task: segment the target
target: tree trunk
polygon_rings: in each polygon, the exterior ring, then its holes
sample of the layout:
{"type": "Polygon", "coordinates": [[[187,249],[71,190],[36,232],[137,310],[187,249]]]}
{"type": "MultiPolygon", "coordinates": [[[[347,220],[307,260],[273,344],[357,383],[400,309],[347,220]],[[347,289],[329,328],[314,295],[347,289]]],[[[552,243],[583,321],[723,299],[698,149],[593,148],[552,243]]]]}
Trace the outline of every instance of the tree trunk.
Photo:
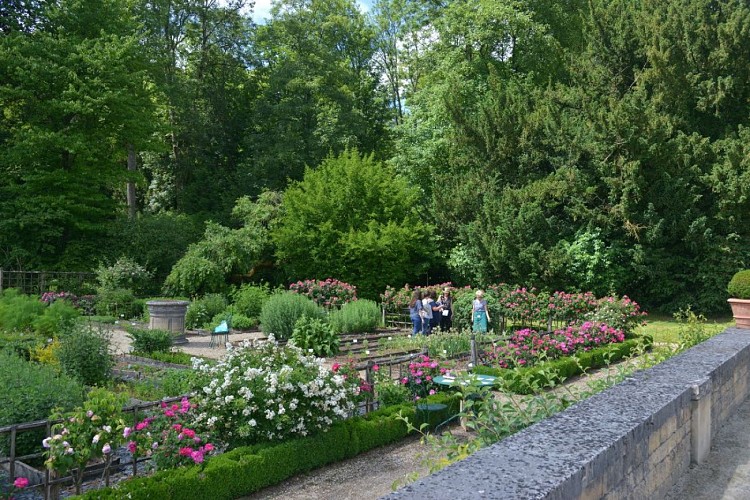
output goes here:
{"type": "MultiPolygon", "coordinates": [[[[136,195],[134,182],[132,180],[127,182],[127,197],[128,215],[131,220],[136,217],[136,195]]],[[[127,144],[127,170],[130,172],[135,172],[137,167],[136,162],[136,155],[134,147],[132,144],[127,144]]]]}

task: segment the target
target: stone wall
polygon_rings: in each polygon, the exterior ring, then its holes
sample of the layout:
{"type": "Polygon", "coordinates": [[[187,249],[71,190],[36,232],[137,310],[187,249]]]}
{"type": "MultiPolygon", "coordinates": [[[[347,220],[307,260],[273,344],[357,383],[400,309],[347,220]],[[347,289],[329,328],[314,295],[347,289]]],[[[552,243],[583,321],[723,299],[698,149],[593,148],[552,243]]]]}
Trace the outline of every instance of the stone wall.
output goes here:
{"type": "Polygon", "coordinates": [[[750,378],[750,330],[729,329],[721,334],[653,368],[639,372],[621,383],[438,472],[392,494],[390,498],[425,498],[436,499],[485,498],[519,499],[542,498],[566,500],[573,499],[662,498],[682,474],[686,473],[691,462],[701,462],[709,452],[711,439],[726,419],[747,398],[750,378]]]}

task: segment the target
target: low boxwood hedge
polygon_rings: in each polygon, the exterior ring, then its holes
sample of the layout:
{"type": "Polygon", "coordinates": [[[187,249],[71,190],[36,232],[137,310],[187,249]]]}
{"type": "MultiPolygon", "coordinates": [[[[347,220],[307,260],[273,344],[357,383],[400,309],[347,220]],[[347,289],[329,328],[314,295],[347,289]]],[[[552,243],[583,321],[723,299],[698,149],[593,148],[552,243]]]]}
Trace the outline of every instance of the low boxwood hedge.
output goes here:
{"type": "Polygon", "coordinates": [[[408,418],[418,429],[423,422],[433,428],[459,412],[459,399],[455,393],[439,393],[425,399],[425,403],[444,404],[445,408],[437,411],[417,412],[414,403],[406,403],[380,409],[364,416],[337,422],[327,432],[308,437],[292,439],[281,443],[267,443],[237,448],[207,460],[205,465],[160,471],[148,477],[140,477],[125,481],[113,487],[90,491],[80,497],[84,499],[180,499],[188,496],[192,499],[232,499],[247,495],[301,473],[360,454],[371,449],[401,440],[408,435],[407,424],[398,418],[399,413],[408,418]]]}
{"type": "Polygon", "coordinates": [[[496,376],[504,379],[503,388],[518,394],[530,394],[538,392],[549,384],[550,373],[556,377],[566,379],[583,373],[584,369],[597,369],[620,360],[628,356],[636,350],[641,343],[650,348],[653,341],[649,335],[637,338],[627,339],[621,343],[612,344],[599,348],[576,353],[578,362],[571,357],[566,357],[548,361],[526,368],[504,369],[485,366],[478,366],[474,368],[474,373],[496,376]]]}

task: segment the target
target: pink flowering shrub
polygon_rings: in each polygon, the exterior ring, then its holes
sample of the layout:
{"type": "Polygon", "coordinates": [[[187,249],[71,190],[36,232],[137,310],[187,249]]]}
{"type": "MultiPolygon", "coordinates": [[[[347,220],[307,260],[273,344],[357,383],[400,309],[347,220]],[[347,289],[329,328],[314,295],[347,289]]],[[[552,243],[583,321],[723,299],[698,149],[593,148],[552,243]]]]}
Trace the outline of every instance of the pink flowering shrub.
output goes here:
{"type": "Polygon", "coordinates": [[[324,281],[312,280],[299,281],[290,285],[289,289],[293,292],[308,296],[313,301],[320,306],[327,308],[339,307],[346,303],[357,300],[356,293],[356,287],[349,284],[332,278],[329,278],[324,281]]]}
{"type": "Polygon", "coordinates": [[[160,410],[155,414],[144,419],[136,424],[134,428],[126,427],[123,432],[123,437],[128,440],[128,449],[133,456],[150,457],[157,469],[165,469],[188,465],[203,463],[206,456],[214,452],[215,448],[205,437],[200,435],[192,426],[193,416],[191,412],[195,407],[187,398],[183,398],[180,403],[169,404],[162,402],[160,410]]]}
{"type": "Polygon", "coordinates": [[[507,344],[496,347],[490,357],[500,368],[510,368],[531,366],[544,359],[553,359],[572,355],[578,351],[587,351],[607,344],[623,342],[625,338],[624,333],[620,330],[603,323],[595,323],[587,321],[580,325],[571,325],[565,328],[556,330],[551,333],[540,332],[530,329],[525,329],[514,332],[507,344]]]}
{"type": "Polygon", "coordinates": [[[543,298],[537,295],[536,289],[532,288],[528,289],[524,287],[516,287],[514,288],[502,289],[498,290],[500,309],[502,315],[525,324],[530,324],[540,318],[546,318],[546,310],[544,310],[543,298]]]}
{"type": "Polygon", "coordinates": [[[9,490],[3,492],[0,488],[0,500],[12,500],[16,497],[13,496],[16,491],[22,489],[26,488],[29,484],[29,479],[22,477],[17,477],[14,481],[9,490]]]}
{"type": "Polygon", "coordinates": [[[77,305],[78,298],[75,294],[68,292],[63,291],[59,292],[48,291],[42,294],[41,300],[44,304],[49,305],[58,300],[66,300],[75,306],[77,305]]]}
{"type": "MultiPolygon", "coordinates": [[[[346,363],[334,363],[331,368],[333,373],[340,375],[344,378],[344,384],[349,387],[350,394],[353,394],[352,400],[356,403],[372,399],[374,386],[361,377],[359,370],[356,369],[354,360],[350,360],[346,363]]],[[[379,365],[374,365],[373,370],[379,371],[379,365]]]]}
{"type": "Polygon", "coordinates": [[[438,391],[439,385],[434,382],[434,377],[445,374],[448,370],[440,367],[438,362],[425,355],[420,355],[415,361],[409,364],[409,373],[399,381],[409,390],[412,395],[413,399],[417,400],[423,397],[434,394],[438,391]]]}
{"type": "Polygon", "coordinates": [[[591,321],[603,322],[622,330],[626,333],[632,332],[636,326],[643,324],[647,313],[641,310],[639,304],[634,301],[627,296],[623,296],[622,298],[610,297],[603,298],[598,301],[596,309],[586,316],[591,321]]]}
{"type": "Polygon", "coordinates": [[[588,314],[596,310],[598,303],[596,298],[592,292],[578,293],[568,293],[560,291],[555,291],[549,298],[547,306],[547,310],[554,319],[563,320],[570,322],[581,320],[588,314]]]}

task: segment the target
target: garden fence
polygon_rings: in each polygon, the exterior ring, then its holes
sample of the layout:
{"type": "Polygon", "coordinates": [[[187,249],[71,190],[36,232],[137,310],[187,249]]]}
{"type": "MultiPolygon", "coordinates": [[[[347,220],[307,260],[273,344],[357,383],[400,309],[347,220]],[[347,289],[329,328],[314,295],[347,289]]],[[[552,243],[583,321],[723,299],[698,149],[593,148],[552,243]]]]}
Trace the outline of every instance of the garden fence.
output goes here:
{"type": "Polygon", "coordinates": [[[40,295],[48,291],[53,287],[60,291],[70,292],[79,295],[93,292],[90,285],[86,283],[93,281],[95,274],[88,272],[37,271],[17,271],[0,269],[0,293],[5,289],[14,288],[27,295],[40,295]]]}
{"type": "MultiPolygon", "coordinates": [[[[45,436],[51,436],[52,425],[63,422],[60,420],[43,420],[33,422],[23,423],[0,427],[0,442],[7,443],[7,448],[9,452],[7,457],[0,456],[0,468],[4,468],[9,472],[11,485],[19,473],[19,469],[23,469],[22,477],[30,479],[30,487],[42,488],[45,500],[50,499],[55,500],[58,496],[57,492],[60,486],[72,484],[74,476],[54,477],[50,470],[45,468],[44,472],[29,468],[23,461],[31,461],[39,462],[43,457],[43,451],[21,456],[16,456],[16,445],[18,433],[36,431],[44,428],[45,436]],[[29,474],[35,476],[30,478],[29,474]]],[[[87,466],[84,476],[89,477],[91,473],[101,474],[105,483],[108,487],[110,474],[128,468],[132,468],[131,476],[135,476],[138,472],[138,464],[151,459],[145,457],[133,457],[133,461],[120,463],[106,462],[103,467],[101,463],[87,466]]],[[[159,406],[163,403],[172,403],[181,400],[185,395],[152,402],[148,402],[124,408],[126,422],[132,421],[133,428],[143,416],[143,411],[159,406]]]]}

